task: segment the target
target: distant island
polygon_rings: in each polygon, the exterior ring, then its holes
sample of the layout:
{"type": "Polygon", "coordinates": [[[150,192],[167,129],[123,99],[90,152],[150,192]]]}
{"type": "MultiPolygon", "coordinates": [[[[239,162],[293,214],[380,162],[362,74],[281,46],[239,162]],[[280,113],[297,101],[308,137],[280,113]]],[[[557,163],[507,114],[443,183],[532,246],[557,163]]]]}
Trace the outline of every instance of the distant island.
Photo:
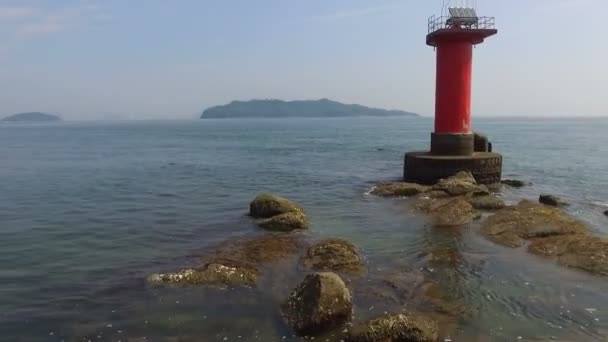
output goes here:
{"type": "Polygon", "coordinates": [[[62,121],[60,117],[50,114],[38,112],[30,112],[28,113],[24,113],[16,114],[3,118],[0,122],[13,123],[32,123],[53,122],[57,122],[62,121]]]}
{"type": "Polygon", "coordinates": [[[418,116],[417,114],[399,110],[390,110],[368,107],[356,104],[345,104],[327,99],[315,100],[287,101],[271,99],[267,100],[234,101],[226,105],[217,106],[206,109],[201,115],[201,119],[222,118],[264,118],[317,117],[343,117],[366,116],[386,117],[387,116],[418,116]]]}

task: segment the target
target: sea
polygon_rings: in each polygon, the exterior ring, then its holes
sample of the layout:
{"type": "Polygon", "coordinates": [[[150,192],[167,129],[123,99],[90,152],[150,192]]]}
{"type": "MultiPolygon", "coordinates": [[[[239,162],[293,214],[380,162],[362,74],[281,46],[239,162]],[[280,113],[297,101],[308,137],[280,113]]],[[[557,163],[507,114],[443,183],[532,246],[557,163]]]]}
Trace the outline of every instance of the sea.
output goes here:
{"type": "MultiPolygon", "coordinates": [[[[359,246],[371,273],[406,270],[422,272],[434,278],[449,298],[467,308],[467,314],[457,318],[442,341],[608,341],[608,279],[556,265],[555,261],[529,255],[525,250],[505,248],[484,239],[476,226],[448,229],[434,228],[414,210],[409,199],[381,199],[368,194],[374,183],[400,179],[405,151],[428,149],[433,118],[397,117],[375,117],[308,119],[245,119],[88,122],[0,125],[0,341],[300,341],[284,323],[278,310],[281,300],[264,288],[235,290],[200,287],[152,286],[145,281],[150,274],[185,269],[211,248],[226,241],[264,234],[247,215],[249,202],[260,192],[281,194],[303,205],[312,221],[308,239],[344,238],[359,246]],[[451,254],[450,263],[431,263],[435,251],[451,254]]],[[[475,129],[490,136],[495,151],[504,154],[504,177],[528,181],[532,185],[519,189],[504,187],[499,195],[511,204],[525,198],[536,200],[541,192],[556,195],[569,202],[568,213],[587,223],[594,234],[608,236],[608,158],[608,118],[474,118],[475,129]]],[[[371,302],[356,308],[355,317],[382,315],[371,302]]],[[[328,335],[316,340],[339,341],[339,337],[328,335]]],[[[288,279],[289,286],[296,286],[300,279],[288,279]]]]}

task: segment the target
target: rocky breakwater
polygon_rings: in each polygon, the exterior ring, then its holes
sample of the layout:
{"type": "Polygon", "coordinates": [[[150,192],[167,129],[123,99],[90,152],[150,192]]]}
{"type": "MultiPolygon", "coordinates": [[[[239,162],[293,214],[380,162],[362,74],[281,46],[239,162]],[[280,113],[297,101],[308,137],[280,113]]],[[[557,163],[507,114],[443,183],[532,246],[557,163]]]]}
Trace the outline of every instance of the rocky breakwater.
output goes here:
{"type": "MultiPolygon", "coordinates": [[[[417,312],[401,313],[403,305],[420,302],[426,291],[413,291],[419,288],[420,274],[399,273],[399,286],[384,285],[385,289],[394,292],[401,300],[386,306],[386,315],[366,321],[367,317],[357,318],[353,316],[356,311],[355,291],[365,303],[366,293],[361,286],[372,281],[367,273],[366,264],[360,249],[349,241],[333,238],[309,242],[310,235],[298,233],[308,226],[308,219],[300,206],[285,198],[264,193],[251,202],[249,212],[259,226],[271,231],[255,232],[258,236],[227,241],[207,250],[192,266],[174,272],[154,274],[148,277],[148,282],[154,285],[177,286],[195,286],[229,288],[246,287],[275,298],[282,298],[277,308],[287,325],[297,334],[303,336],[326,336],[330,334],[343,340],[360,341],[396,340],[411,341],[433,341],[437,339],[438,322],[417,312]],[[293,278],[303,280],[290,291],[293,278]],[[354,276],[354,280],[341,278],[341,276],[354,276]],[[401,293],[403,288],[409,295],[401,293]],[[292,219],[282,219],[286,217],[296,217],[292,219]]],[[[388,275],[380,275],[381,279],[388,278],[397,279],[388,275]]]]}
{"type": "MultiPolygon", "coordinates": [[[[481,222],[481,234],[490,240],[505,246],[515,248],[526,246],[527,250],[534,254],[557,259],[558,264],[579,269],[598,275],[608,275],[608,238],[594,236],[585,224],[571,217],[562,210],[568,204],[555,196],[541,194],[538,204],[524,199],[518,205],[509,206],[498,196],[483,185],[478,185],[470,173],[463,171],[451,177],[441,180],[432,186],[400,182],[379,184],[370,193],[382,197],[415,197],[415,207],[428,214],[434,226],[451,227],[467,225],[481,217],[480,211],[490,212],[491,216],[481,222]]],[[[528,183],[513,180],[509,180],[502,183],[514,187],[524,186],[528,183]]]]}
{"type": "Polygon", "coordinates": [[[485,185],[478,185],[471,172],[461,171],[453,176],[442,180],[431,186],[402,182],[382,183],[372,189],[371,194],[383,197],[415,197],[416,201],[415,207],[429,215],[434,226],[443,227],[452,227],[466,225],[481,217],[478,210],[496,210],[506,207],[504,201],[491,192],[485,185]]]}
{"type": "Polygon", "coordinates": [[[482,223],[481,232],[487,238],[501,245],[514,248],[526,246],[527,250],[534,254],[554,258],[562,265],[583,270],[598,275],[608,276],[608,239],[600,237],[593,236],[585,224],[571,217],[557,207],[524,200],[517,205],[500,210],[482,223]]]}
{"type": "Polygon", "coordinates": [[[386,313],[382,316],[367,320],[351,322],[355,314],[354,295],[343,280],[334,272],[318,272],[306,276],[304,280],[292,291],[281,307],[282,314],[286,322],[298,335],[313,339],[315,335],[322,337],[332,332],[334,337],[338,336],[339,340],[358,342],[391,341],[437,341],[439,334],[439,324],[435,319],[422,313],[412,312],[404,312],[397,314],[386,313]]]}

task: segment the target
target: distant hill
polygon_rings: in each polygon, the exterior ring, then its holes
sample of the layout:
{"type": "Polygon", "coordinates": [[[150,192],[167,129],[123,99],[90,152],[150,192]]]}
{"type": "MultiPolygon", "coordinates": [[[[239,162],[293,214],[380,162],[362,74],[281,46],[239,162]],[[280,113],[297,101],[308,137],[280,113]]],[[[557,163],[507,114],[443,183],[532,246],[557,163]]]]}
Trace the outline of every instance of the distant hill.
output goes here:
{"type": "Polygon", "coordinates": [[[365,116],[376,116],[380,117],[391,116],[418,116],[417,114],[399,110],[390,110],[366,107],[361,105],[353,104],[344,104],[334,101],[326,99],[316,100],[288,101],[276,100],[273,99],[269,100],[234,101],[226,105],[217,106],[206,109],[201,115],[201,119],[218,118],[278,118],[301,117],[342,117],[365,116]]]}
{"type": "Polygon", "coordinates": [[[31,112],[29,113],[24,113],[16,114],[3,118],[0,122],[15,123],[29,123],[50,122],[57,122],[61,121],[61,118],[55,115],[37,112],[31,112]]]}

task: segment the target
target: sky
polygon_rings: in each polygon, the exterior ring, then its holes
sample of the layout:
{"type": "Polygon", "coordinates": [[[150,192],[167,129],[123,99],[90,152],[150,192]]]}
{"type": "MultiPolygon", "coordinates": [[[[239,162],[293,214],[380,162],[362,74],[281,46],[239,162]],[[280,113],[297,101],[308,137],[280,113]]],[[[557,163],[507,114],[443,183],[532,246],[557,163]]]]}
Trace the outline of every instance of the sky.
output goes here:
{"type": "MultiPolygon", "coordinates": [[[[0,116],[21,112],[36,111],[56,113],[73,120],[162,118],[175,119],[198,117],[205,107],[254,98],[305,99],[329,98],[343,102],[410,111],[432,116],[434,109],[435,52],[425,44],[428,16],[441,13],[443,0],[76,0],[0,0],[0,116]]],[[[479,15],[495,16],[499,34],[474,49],[473,116],[607,116],[608,110],[608,0],[476,0],[479,15]]]]}

